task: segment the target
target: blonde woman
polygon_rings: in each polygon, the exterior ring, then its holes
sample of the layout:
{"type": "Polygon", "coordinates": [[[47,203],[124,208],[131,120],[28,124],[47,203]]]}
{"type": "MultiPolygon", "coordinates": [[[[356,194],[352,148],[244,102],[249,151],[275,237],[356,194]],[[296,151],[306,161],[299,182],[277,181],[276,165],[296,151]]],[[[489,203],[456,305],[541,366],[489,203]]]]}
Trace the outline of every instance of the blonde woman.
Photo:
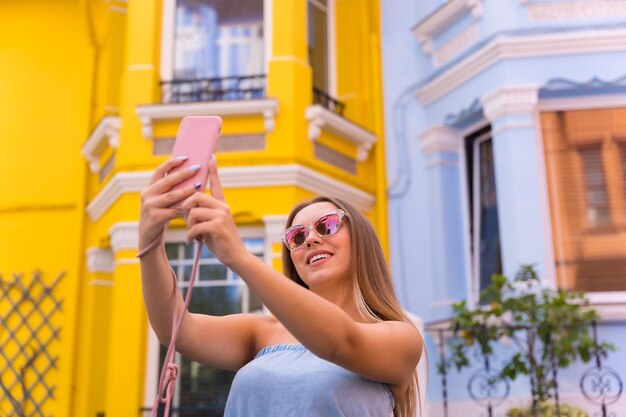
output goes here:
{"type": "MultiPolygon", "coordinates": [[[[173,186],[193,175],[193,171],[180,171],[166,175],[173,168],[181,164],[181,160],[171,160],[158,167],[142,197],[140,225],[140,248],[145,248],[161,235],[168,221],[181,214],[170,205],[184,199],[182,210],[187,221],[188,241],[200,238],[219,259],[243,279],[271,312],[272,316],[237,314],[220,317],[185,313],[176,341],[176,349],[184,356],[210,366],[237,371],[226,406],[225,417],[289,416],[352,417],[412,417],[416,415],[418,393],[416,368],[424,348],[421,335],[404,314],[397,301],[379,242],[371,225],[361,213],[349,204],[339,199],[323,197],[298,205],[289,216],[284,235],[283,263],[287,279],[246,250],[224,198],[215,163],[210,163],[212,196],[196,192],[196,188],[170,191],[173,186]]],[[[141,267],[144,299],[151,324],[161,343],[169,343],[172,331],[173,292],[177,292],[170,270],[165,250],[161,243],[141,256],[141,267]]],[[[177,307],[183,310],[180,294],[177,307]]]]}

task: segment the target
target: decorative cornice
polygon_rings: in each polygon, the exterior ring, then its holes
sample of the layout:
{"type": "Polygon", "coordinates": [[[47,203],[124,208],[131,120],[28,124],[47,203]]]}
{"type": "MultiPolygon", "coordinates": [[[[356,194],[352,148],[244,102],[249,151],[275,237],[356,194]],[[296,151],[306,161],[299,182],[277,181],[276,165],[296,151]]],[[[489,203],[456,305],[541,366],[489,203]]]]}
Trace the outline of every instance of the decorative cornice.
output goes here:
{"type": "MultiPolygon", "coordinates": [[[[249,188],[280,186],[296,186],[310,191],[316,194],[331,195],[345,199],[364,211],[370,211],[375,203],[375,197],[370,194],[301,165],[269,165],[265,166],[230,167],[220,168],[221,183],[224,188],[249,188]]],[[[95,198],[88,205],[86,210],[91,220],[96,221],[125,193],[138,193],[146,187],[152,172],[148,171],[139,171],[137,172],[122,172],[115,174],[95,198]]]]}
{"type": "Polygon", "coordinates": [[[539,93],[540,99],[571,96],[574,95],[579,96],[595,94],[599,94],[622,93],[626,92],[626,74],[617,79],[612,81],[607,81],[594,77],[590,80],[586,82],[579,82],[572,80],[561,78],[551,79],[546,85],[541,87],[539,93]]]}
{"type": "Polygon", "coordinates": [[[538,104],[538,110],[545,111],[559,111],[578,110],[626,107],[626,94],[599,94],[595,95],[574,97],[572,96],[557,98],[541,98],[538,104]]]}
{"type": "Polygon", "coordinates": [[[529,113],[533,111],[537,106],[538,98],[538,92],[539,88],[536,86],[515,86],[513,87],[505,87],[489,94],[481,99],[483,106],[483,112],[486,118],[492,122],[503,116],[512,114],[529,113]]]}
{"type": "Polygon", "coordinates": [[[473,119],[478,116],[482,117],[482,105],[479,99],[476,98],[469,107],[463,109],[457,113],[453,113],[446,115],[444,122],[445,126],[454,126],[465,123],[469,119],[473,119]]]}
{"type": "Polygon", "coordinates": [[[121,250],[136,250],[138,247],[138,222],[117,222],[109,230],[110,240],[113,253],[117,253],[121,250]]]}
{"type": "Polygon", "coordinates": [[[181,119],[186,116],[212,115],[227,116],[233,116],[253,115],[258,114],[263,116],[265,131],[270,133],[274,128],[274,120],[278,110],[278,102],[274,99],[227,101],[177,104],[161,104],[138,106],[136,110],[142,124],[142,131],[145,138],[149,140],[153,139],[153,120],[176,119],[181,119]]]}
{"type": "Polygon", "coordinates": [[[121,128],[121,119],[117,116],[104,116],[94,129],[81,149],[82,153],[86,158],[89,163],[90,169],[92,172],[97,173],[100,169],[100,159],[107,143],[112,148],[117,149],[119,145],[119,132],[121,128]]]}
{"type": "Polygon", "coordinates": [[[459,153],[462,141],[460,133],[458,130],[443,126],[437,125],[426,130],[419,135],[420,147],[423,153],[427,155],[431,155],[437,152],[459,153]]]}
{"type": "Polygon", "coordinates": [[[553,22],[569,20],[583,20],[613,18],[626,16],[626,0],[576,0],[578,1],[565,0],[548,2],[534,3],[527,0],[522,0],[522,4],[526,5],[530,20],[534,22],[553,22]]]}
{"type": "Polygon", "coordinates": [[[565,55],[602,52],[626,51],[626,30],[621,30],[591,31],[582,31],[552,34],[526,35],[519,37],[502,36],[496,38],[466,58],[451,67],[421,87],[417,93],[417,97],[422,105],[427,105],[452,91],[498,62],[506,59],[525,58],[544,56],[565,55]]]}
{"type": "Polygon", "coordinates": [[[311,141],[315,141],[321,134],[322,128],[339,136],[352,143],[357,146],[357,155],[356,160],[361,162],[366,160],[372,147],[377,141],[376,136],[367,130],[343,118],[328,110],[320,105],[313,105],[306,108],[305,117],[309,123],[308,136],[311,141]]]}
{"type": "Polygon", "coordinates": [[[433,63],[435,67],[439,67],[467,48],[474,43],[478,41],[479,37],[479,23],[477,22],[470,25],[436,50],[433,54],[433,63]]]}
{"type": "Polygon", "coordinates": [[[432,40],[433,36],[445,28],[465,14],[470,13],[476,18],[482,17],[482,12],[483,0],[450,0],[442,6],[413,27],[412,31],[422,46],[423,51],[427,54],[433,53],[432,40]]]}
{"type": "Polygon", "coordinates": [[[114,175],[111,179],[101,190],[98,194],[87,206],[86,211],[92,221],[99,219],[123,194],[130,193],[137,193],[142,191],[147,185],[152,172],[140,172],[121,172],[114,175]]]}
{"type": "Polygon", "coordinates": [[[86,251],[87,261],[87,266],[88,272],[95,273],[101,272],[106,273],[112,273],[114,270],[114,263],[115,265],[114,255],[112,251],[108,249],[103,249],[94,247],[90,248],[86,251]]]}
{"type": "Polygon", "coordinates": [[[288,216],[286,215],[268,215],[263,217],[263,221],[265,225],[265,241],[271,243],[277,243],[281,241],[282,234],[285,228],[285,226],[288,216]]]}

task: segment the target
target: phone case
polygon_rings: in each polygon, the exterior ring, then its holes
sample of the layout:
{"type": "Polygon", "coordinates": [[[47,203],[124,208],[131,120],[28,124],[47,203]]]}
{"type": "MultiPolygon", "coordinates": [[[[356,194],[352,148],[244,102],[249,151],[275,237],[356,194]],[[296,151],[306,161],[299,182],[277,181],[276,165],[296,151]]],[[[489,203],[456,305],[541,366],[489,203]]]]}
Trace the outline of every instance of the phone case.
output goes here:
{"type": "MultiPolygon", "coordinates": [[[[187,160],[174,170],[186,169],[196,164],[200,164],[200,168],[195,175],[173,187],[172,190],[174,190],[186,187],[191,187],[197,183],[201,184],[200,191],[204,192],[207,182],[209,171],[209,162],[216,148],[217,143],[222,124],[222,119],[217,116],[187,116],[181,121],[172,154],[173,159],[180,156],[188,156],[187,160]]],[[[179,206],[181,201],[173,206],[175,207],[179,206]]]]}

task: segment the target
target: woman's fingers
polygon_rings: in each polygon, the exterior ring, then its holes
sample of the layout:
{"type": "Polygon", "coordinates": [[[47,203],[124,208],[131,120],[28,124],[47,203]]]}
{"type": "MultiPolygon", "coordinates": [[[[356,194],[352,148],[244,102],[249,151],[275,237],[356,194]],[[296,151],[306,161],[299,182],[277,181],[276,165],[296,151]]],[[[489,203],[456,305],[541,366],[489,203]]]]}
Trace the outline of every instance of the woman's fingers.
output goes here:
{"type": "Polygon", "coordinates": [[[151,185],[157,181],[162,178],[170,171],[174,168],[183,164],[187,157],[180,157],[176,158],[170,159],[161,164],[156,168],[149,181],[149,185],[151,185]]]}
{"type": "Polygon", "coordinates": [[[174,172],[168,171],[166,176],[159,179],[148,187],[145,191],[149,194],[164,194],[176,185],[185,180],[191,177],[196,174],[199,168],[199,165],[192,165],[192,166],[181,169],[174,172]]]}
{"type": "Polygon", "coordinates": [[[180,189],[156,195],[150,199],[150,205],[154,207],[159,207],[163,208],[170,207],[175,204],[183,201],[193,194],[198,191],[200,187],[191,186],[180,189]]]}
{"type": "Polygon", "coordinates": [[[215,158],[211,158],[209,165],[209,183],[212,196],[221,201],[225,203],[225,198],[221,184],[219,176],[216,162],[215,158]]]}

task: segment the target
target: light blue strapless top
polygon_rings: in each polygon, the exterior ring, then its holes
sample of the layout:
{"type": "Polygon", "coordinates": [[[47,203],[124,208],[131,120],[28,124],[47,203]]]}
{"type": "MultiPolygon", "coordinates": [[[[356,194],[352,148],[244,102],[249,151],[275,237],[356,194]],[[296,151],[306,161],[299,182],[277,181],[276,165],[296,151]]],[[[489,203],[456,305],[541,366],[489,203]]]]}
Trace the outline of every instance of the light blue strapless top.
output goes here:
{"type": "Polygon", "coordinates": [[[224,417],[391,417],[394,405],[394,400],[388,385],[366,379],[337,365],[317,357],[301,344],[282,344],[264,348],[246,365],[239,370],[234,378],[226,405],[224,417]]]}

